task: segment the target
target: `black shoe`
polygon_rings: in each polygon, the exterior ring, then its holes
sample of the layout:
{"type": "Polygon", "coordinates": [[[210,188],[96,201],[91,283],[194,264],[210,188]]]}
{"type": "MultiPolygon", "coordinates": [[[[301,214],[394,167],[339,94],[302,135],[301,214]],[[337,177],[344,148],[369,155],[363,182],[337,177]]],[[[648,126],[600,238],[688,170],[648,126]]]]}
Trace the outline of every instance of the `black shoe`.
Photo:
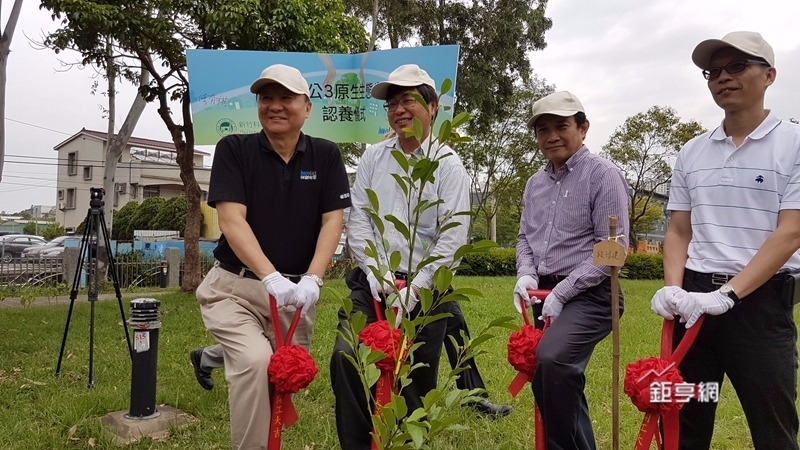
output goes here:
{"type": "Polygon", "coordinates": [[[197,349],[190,352],[190,359],[193,366],[195,375],[198,382],[203,389],[210,390],[215,386],[211,375],[211,371],[202,368],[201,364],[201,360],[203,349],[197,349]]]}
{"type": "Polygon", "coordinates": [[[513,412],[513,407],[509,405],[501,405],[495,404],[488,400],[481,400],[481,401],[470,403],[469,406],[476,411],[484,415],[494,418],[504,417],[513,412]]]}

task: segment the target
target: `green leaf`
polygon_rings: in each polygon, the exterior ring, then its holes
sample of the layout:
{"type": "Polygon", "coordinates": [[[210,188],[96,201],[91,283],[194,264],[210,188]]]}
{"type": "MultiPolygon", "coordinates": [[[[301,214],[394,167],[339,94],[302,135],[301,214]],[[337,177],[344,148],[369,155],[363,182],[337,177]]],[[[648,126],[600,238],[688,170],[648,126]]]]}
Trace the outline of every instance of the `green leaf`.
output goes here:
{"type": "Polygon", "coordinates": [[[453,274],[450,269],[444,266],[440,266],[434,274],[433,280],[435,288],[440,292],[445,292],[450,286],[452,284],[453,274]]]}
{"type": "Polygon", "coordinates": [[[449,92],[452,88],[453,83],[451,79],[449,78],[445,78],[442,83],[440,89],[440,95],[443,95],[449,92]]]}
{"type": "Polygon", "coordinates": [[[373,189],[367,188],[366,191],[369,201],[373,211],[379,211],[379,199],[377,194],[373,189]]]}
{"type": "Polygon", "coordinates": [[[460,126],[468,121],[470,117],[470,114],[466,112],[461,112],[454,117],[452,121],[452,128],[456,128],[460,126]]]}
{"type": "Polygon", "coordinates": [[[392,176],[395,180],[397,184],[403,191],[405,196],[408,197],[409,193],[409,190],[408,183],[405,177],[402,177],[401,175],[393,173],[392,176]]]}
{"type": "Polygon", "coordinates": [[[385,219],[393,224],[395,228],[406,240],[410,240],[410,234],[408,226],[395,216],[390,214],[385,217],[385,219]]]}
{"type": "Polygon", "coordinates": [[[409,168],[409,160],[405,153],[401,151],[397,150],[392,150],[391,155],[400,166],[404,172],[408,172],[409,168]]]}
{"type": "Polygon", "coordinates": [[[374,365],[369,365],[365,367],[365,374],[364,372],[365,381],[368,386],[373,386],[377,381],[380,376],[380,370],[374,365]]]}
{"type": "Polygon", "coordinates": [[[401,257],[402,259],[401,253],[398,251],[394,251],[390,256],[390,263],[389,261],[390,269],[393,273],[394,272],[398,271],[401,261],[401,257]]]}

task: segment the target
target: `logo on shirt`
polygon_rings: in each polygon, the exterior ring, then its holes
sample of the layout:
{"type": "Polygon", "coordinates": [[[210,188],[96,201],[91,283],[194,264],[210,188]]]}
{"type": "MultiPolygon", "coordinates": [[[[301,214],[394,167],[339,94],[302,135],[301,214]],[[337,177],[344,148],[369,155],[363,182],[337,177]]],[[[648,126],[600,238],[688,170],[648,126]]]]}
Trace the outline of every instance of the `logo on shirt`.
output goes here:
{"type": "Polygon", "coordinates": [[[759,183],[763,183],[764,181],[764,177],[762,175],[758,175],[755,179],[755,181],[759,183]]]}
{"type": "Polygon", "coordinates": [[[316,180],[317,178],[317,171],[305,171],[301,170],[300,173],[300,179],[303,180],[316,180]]]}
{"type": "Polygon", "coordinates": [[[344,193],[344,194],[339,195],[340,199],[345,199],[350,197],[350,194],[348,193],[344,193]]]}

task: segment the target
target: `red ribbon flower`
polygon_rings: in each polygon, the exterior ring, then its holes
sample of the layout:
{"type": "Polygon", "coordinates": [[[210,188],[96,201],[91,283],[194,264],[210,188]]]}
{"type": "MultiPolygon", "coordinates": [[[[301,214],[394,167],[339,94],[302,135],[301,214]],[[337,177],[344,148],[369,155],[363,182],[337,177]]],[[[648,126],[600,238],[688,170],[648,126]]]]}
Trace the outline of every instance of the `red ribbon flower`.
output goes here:
{"type": "Polygon", "coordinates": [[[521,326],[520,330],[511,333],[507,347],[508,353],[508,361],[518,372],[514,379],[509,387],[510,394],[515,397],[527,382],[532,381],[536,368],[536,352],[540,341],[543,335],[543,331],[535,328],[531,323],[521,326]]]}
{"type": "Polygon", "coordinates": [[[672,395],[654,402],[653,389],[658,389],[658,385],[667,385],[670,389],[677,385],[685,382],[675,364],[660,358],[649,357],[630,364],[626,368],[624,383],[624,391],[630,398],[639,411],[647,413],[665,413],[678,410],[683,406],[684,402],[679,401],[679,397],[672,395]]]}
{"type": "Polygon", "coordinates": [[[375,364],[381,372],[393,372],[395,368],[401,345],[401,330],[392,328],[386,320],[378,320],[364,328],[359,335],[361,341],[366,345],[372,349],[383,353],[387,356],[375,364]]]}
{"type": "Polygon", "coordinates": [[[269,380],[273,383],[275,390],[280,394],[291,394],[296,393],[308,386],[314,379],[319,370],[314,361],[306,349],[298,345],[289,345],[280,348],[273,354],[268,369],[269,380]]]}

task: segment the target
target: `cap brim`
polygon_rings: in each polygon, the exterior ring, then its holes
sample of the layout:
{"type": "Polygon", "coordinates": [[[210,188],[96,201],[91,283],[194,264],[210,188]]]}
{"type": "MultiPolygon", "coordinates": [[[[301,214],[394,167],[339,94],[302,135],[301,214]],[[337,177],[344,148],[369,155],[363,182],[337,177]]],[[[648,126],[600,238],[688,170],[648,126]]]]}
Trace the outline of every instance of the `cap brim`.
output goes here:
{"type": "Polygon", "coordinates": [[[420,86],[422,83],[414,82],[407,82],[397,81],[393,82],[383,81],[374,85],[371,90],[371,97],[381,100],[386,100],[388,91],[391,86],[412,87],[420,86]]]}
{"type": "Polygon", "coordinates": [[[534,127],[536,121],[541,117],[547,115],[554,115],[562,117],[570,117],[582,111],[576,110],[555,110],[553,111],[549,111],[540,113],[535,115],[528,121],[527,125],[530,130],[534,127]]]}
{"type": "Polygon", "coordinates": [[[272,78],[260,78],[253,82],[250,88],[250,93],[256,94],[265,86],[269,84],[279,84],[287,89],[292,92],[298,94],[306,94],[306,92],[300,91],[287,85],[280,81],[272,78]]]}
{"type": "MultiPolygon", "coordinates": [[[[692,54],[692,60],[696,66],[704,70],[708,68],[712,55],[722,49],[728,47],[735,48],[740,51],[744,51],[727,42],[717,39],[709,39],[704,41],[703,41],[696,46],[692,54]]],[[[743,52],[748,54],[750,52],[743,52]]]]}

